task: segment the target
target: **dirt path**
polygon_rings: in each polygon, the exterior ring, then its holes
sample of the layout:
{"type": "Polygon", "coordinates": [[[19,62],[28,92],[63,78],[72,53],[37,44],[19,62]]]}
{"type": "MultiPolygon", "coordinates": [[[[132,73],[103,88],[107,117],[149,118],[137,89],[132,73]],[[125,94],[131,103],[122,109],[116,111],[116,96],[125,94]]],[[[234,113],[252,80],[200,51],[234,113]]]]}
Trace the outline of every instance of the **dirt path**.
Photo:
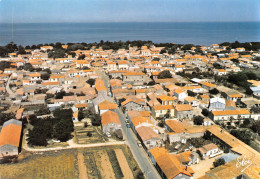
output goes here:
{"type": "Polygon", "coordinates": [[[123,152],[121,149],[114,149],[115,153],[121,169],[124,176],[124,179],[134,179],[132,172],[130,168],[123,152]]]}
{"type": "Polygon", "coordinates": [[[23,146],[23,150],[24,149],[28,151],[37,152],[49,151],[62,150],[76,148],[87,148],[103,146],[119,145],[123,145],[127,143],[124,141],[107,142],[103,143],[84,144],[77,144],[72,140],[74,139],[72,139],[68,141],[69,146],[60,147],[46,148],[37,149],[31,148],[24,142],[23,146]]]}
{"type": "Polygon", "coordinates": [[[115,177],[114,172],[112,167],[108,156],[106,152],[104,151],[100,151],[96,153],[97,166],[101,168],[98,169],[100,169],[101,177],[107,179],[115,179],[115,177]]]}
{"type": "Polygon", "coordinates": [[[78,153],[77,159],[78,159],[79,174],[79,179],[88,179],[87,173],[87,169],[84,161],[84,155],[82,153],[78,153]]]}

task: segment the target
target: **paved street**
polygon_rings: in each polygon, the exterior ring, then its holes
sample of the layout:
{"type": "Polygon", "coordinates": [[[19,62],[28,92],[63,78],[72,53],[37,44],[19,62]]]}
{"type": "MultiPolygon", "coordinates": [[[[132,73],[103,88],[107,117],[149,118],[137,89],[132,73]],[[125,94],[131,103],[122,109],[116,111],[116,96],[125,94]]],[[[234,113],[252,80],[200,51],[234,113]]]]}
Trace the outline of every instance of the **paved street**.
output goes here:
{"type": "Polygon", "coordinates": [[[137,143],[137,139],[135,135],[131,129],[126,127],[125,118],[121,110],[117,109],[116,112],[118,113],[120,120],[122,124],[122,128],[126,138],[126,140],[129,145],[132,152],[134,156],[145,175],[147,179],[157,179],[161,178],[157,171],[151,162],[148,157],[148,155],[142,147],[138,147],[137,143]]]}

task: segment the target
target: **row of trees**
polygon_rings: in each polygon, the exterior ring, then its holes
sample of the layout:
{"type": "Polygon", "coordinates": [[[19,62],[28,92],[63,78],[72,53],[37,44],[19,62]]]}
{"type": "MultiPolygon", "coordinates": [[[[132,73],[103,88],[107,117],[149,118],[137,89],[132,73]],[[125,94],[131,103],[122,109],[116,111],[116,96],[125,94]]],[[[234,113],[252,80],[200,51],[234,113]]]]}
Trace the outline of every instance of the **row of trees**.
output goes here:
{"type": "Polygon", "coordinates": [[[222,46],[228,46],[232,48],[233,49],[241,47],[243,47],[248,51],[254,50],[255,51],[259,49],[260,49],[260,42],[249,42],[241,43],[237,41],[236,41],[232,43],[228,42],[226,42],[219,44],[222,46]]]}
{"type": "Polygon", "coordinates": [[[228,82],[235,84],[238,86],[239,86],[245,89],[247,94],[252,94],[252,92],[250,88],[250,84],[246,81],[249,80],[257,80],[259,79],[255,73],[250,71],[248,72],[246,72],[242,71],[244,72],[232,73],[228,74],[228,79],[227,77],[228,82]]]}

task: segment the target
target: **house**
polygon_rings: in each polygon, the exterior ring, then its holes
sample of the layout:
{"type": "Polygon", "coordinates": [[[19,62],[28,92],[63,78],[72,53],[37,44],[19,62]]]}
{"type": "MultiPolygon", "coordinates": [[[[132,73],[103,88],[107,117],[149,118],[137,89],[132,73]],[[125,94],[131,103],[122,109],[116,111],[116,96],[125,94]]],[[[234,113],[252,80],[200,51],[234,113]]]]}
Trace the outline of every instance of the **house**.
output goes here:
{"type": "Polygon", "coordinates": [[[171,105],[162,105],[158,106],[153,106],[152,109],[152,114],[153,118],[165,117],[167,118],[174,117],[174,113],[175,111],[173,106],[171,105]]]}
{"type": "Polygon", "coordinates": [[[112,71],[117,70],[117,66],[116,62],[110,61],[108,62],[107,63],[107,69],[108,71],[112,71]]]}
{"type": "Polygon", "coordinates": [[[175,111],[175,117],[180,119],[187,118],[192,118],[193,114],[193,107],[191,105],[187,104],[176,104],[178,105],[174,105],[175,111]]]}
{"type": "Polygon", "coordinates": [[[9,156],[13,156],[18,155],[20,148],[20,144],[22,132],[22,122],[14,119],[13,119],[6,121],[3,125],[0,135],[0,158],[2,157],[9,156]]]}
{"type": "Polygon", "coordinates": [[[234,120],[241,119],[239,118],[243,119],[251,117],[250,116],[250,112],[248,110],[242,109],[237,109],[235,110],[218,111],[212,111],[210,114],[211,119],[214,121],[229,121],[233,119],[234,120]]]}
{"type": "Polygon", "coordinates": [[[178,142],[185,143],[186,143],[187,137],[185,134],[186,131],[182,124],[176,120],[166,120],[165,123],[165,128],[168,132],[167,131],[167,136],[170,143],[178,142]]]}
{"type": "Polygon", "coordinates": [[[239,52],[245,52],[245,48],[243,47],[239,48],[236,48],[236,51],[239,52]]]}
{"type": "Polygon", "coordinates": [[[72,120],[78,122],[79,121],[78,118],[79,111],[77,110],[78,111],[74,111],[73,114],[72,120]]]}
{"type": "Polygon", "coordinates": [[[141,126],[148,126],[152,127],[153,125],[153,124],[149,118],[148,117],[138,116],[137,117],[133,117],[129,119],[130,125],[135,134],[137,133],[136,131],[136,127],[137,128],[141,126]]]}
{"type": "Polygon", "coordinates": [[[208,90],[213,90],[211,89],[216,88],[216,85],[214,84],[212,84],[208,82],[202,82],[201,84],[203,88],[207,89],[208,90]]]}
{"type": "Polygon", "coordinates": [[[147,75],[146,77],[145,73],[141,72],[133,72],[131,71],[130,73],[130,71],[126,73],[123,73],[123,82],[125,83],[136,84],[143,85],[146,81],[147,83],[147,75]]]}
{"type": "Polygon", "coordinates": [[[182,178],[187,179],[192,179],[193,177],[194,172],[189,166],[185,166],[180,162],[176,156],[169,154],[167,150],[165,148],[157,147],[155,148],[154,148],[149,151],[149,155],[153,164],[154,164],[159,173],[163,179],[178,179],[182,178]]]}
{"type": "Polygon", "coordinates": [[[225,99],[217,97],[215,98],[211,98],[210,101],[209,107],[209,111],[218,111],[225,110],[226,104],[225,99]]]}
{"type": "Polygon", "coordinates": [[[236,110],[236,105],[235,101],[229,100],[227,100],[226,103],[225,110],[236,110]]]}
{"type": "Polygon", "coordinates": [[[16,115],[16,119],[18,120],[22,119],[24,110],[24,108],[21,108],[17,110],[16,115]]]}
{"type": "Polygon", "coordinates": [[[204,118],[203,125],[204,126],[209,126],[214,124],[212,120],[208,118],[204,118]]]}
{"type": "Polygon", "coordinates": [[[195,152],[189,151],[185,151],[187,152],[181,152],[183,153],[176,154],[176,156],[181,163],[185,166],[189,166],[191,165],[198,164],[200,160],[199,157],[199,155],[195,152]]]}
{"type": "Polygon", "coordinates": [[[200,103],[198,99],[197,99],[193,97],[189,96],[184,99],[184,104],[189,104],[194,107],[200,106],[199,105],[200,103]]]}
{"type": "Polygon", "coordinates": [[[109,110],[113,110],[117,109],[117,104],[106,100],[98,104],[99,112],[100,115],[109,110]]]}
{"type": "Polygon", "coordinates": [[[252,91],[254,96],[260,97],[260,81],[252,80],[248,80],[249,83],[251,83],[251,87],[250,88],[252,91]]]}
{"type": "Polygon", "coordinates": [[[225,69],[214,69],[213,72],[214,74],[220,76],[228,74],[227,73],[225,69]]]}
{"type": "Polygon", "coordinates": [[[173,105],[175,98],[174,98],[170,96],[164,95],[159,95],[161,96],[157,96],[158,100],[161,104],[162,105],[173,105]]]}
{"type": "Polygon", "coordinates": [[[119,70],[128,70],[129,66],[127,63],[127,61],[120,61],[119,63],[118,61],[118,66],[119,70]]]}
{"type": "Polygon", "coordinates": [[[159,135],[156,132],[152,127],[144,126],[140,126],[136,128],[136,131],[138,136],[141,140],[147,150],[151,149],[155,147],[161,147],[162,143],[162,142],[159,135]]]}
{"type": "Polygon", "coordinates": [[[95,81],[95,86],[96,90],[98,93],[98,94],[102,93],[106,95],[107,95],[107,89],[104,83],[103,79],[99,78],[98,77],[95,81]]]}
{"type": "Polygon", "coordinates": [[[109,110],[107,111],[102,114],[101,115],[101,119],[102,129],[105,134],[111,134],[115,132],[117,130],[122,130],[121,125],[121,124],[118,114],[112,111],[109,110]]]}
{"type": "Polygon", "coordinates": [[[139,111],[144,111],[145,109],[146,104],[144,100],[143,99],[133,98],[127,98],[126,100],[121,103],[121,105],[125,112],[126,111],[136,110],[139,111]]]}
{"type": "Polygon", "coordinates": [[[201,147],[198,149],[198,153],[200,154],[203,159],[214,157],[223,153],[223,151],[220,151],[217,145],[212,143],[205,145],[201,147]]]}
{"type": "Polygon", "coordinates": [[[176,96],[177,97],[179,101],[184,101],[184,100],[188,95],[186,92],[181,89],[177,89],[175,90],[174,91],[174,96],[176,96]]]}
{"type": "Polygon", "coordinates": [[[230,100],[231,100],[236,102],[237,100],[242,98],[244,96],[240,94],[227,94],[227,99],[230,100]]]}
{"type": "Polygon", "coordinates": [[[210,96],[208,95],[199,95],[198,98],[199,99],[202,101],[207,102],[210,100],[210,96]]]}

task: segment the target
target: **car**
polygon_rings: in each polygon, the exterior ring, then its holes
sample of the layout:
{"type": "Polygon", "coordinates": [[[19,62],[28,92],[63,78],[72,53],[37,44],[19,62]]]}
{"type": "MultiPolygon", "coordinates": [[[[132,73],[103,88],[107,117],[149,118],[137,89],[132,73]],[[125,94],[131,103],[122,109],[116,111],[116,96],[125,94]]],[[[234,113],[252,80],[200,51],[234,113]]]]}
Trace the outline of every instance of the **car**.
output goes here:
{"type": "Polygon", "coordinates": [[[143,146],[142,145],[140,141],[137,141],[138,148],[139,147],[143,146]]]}

